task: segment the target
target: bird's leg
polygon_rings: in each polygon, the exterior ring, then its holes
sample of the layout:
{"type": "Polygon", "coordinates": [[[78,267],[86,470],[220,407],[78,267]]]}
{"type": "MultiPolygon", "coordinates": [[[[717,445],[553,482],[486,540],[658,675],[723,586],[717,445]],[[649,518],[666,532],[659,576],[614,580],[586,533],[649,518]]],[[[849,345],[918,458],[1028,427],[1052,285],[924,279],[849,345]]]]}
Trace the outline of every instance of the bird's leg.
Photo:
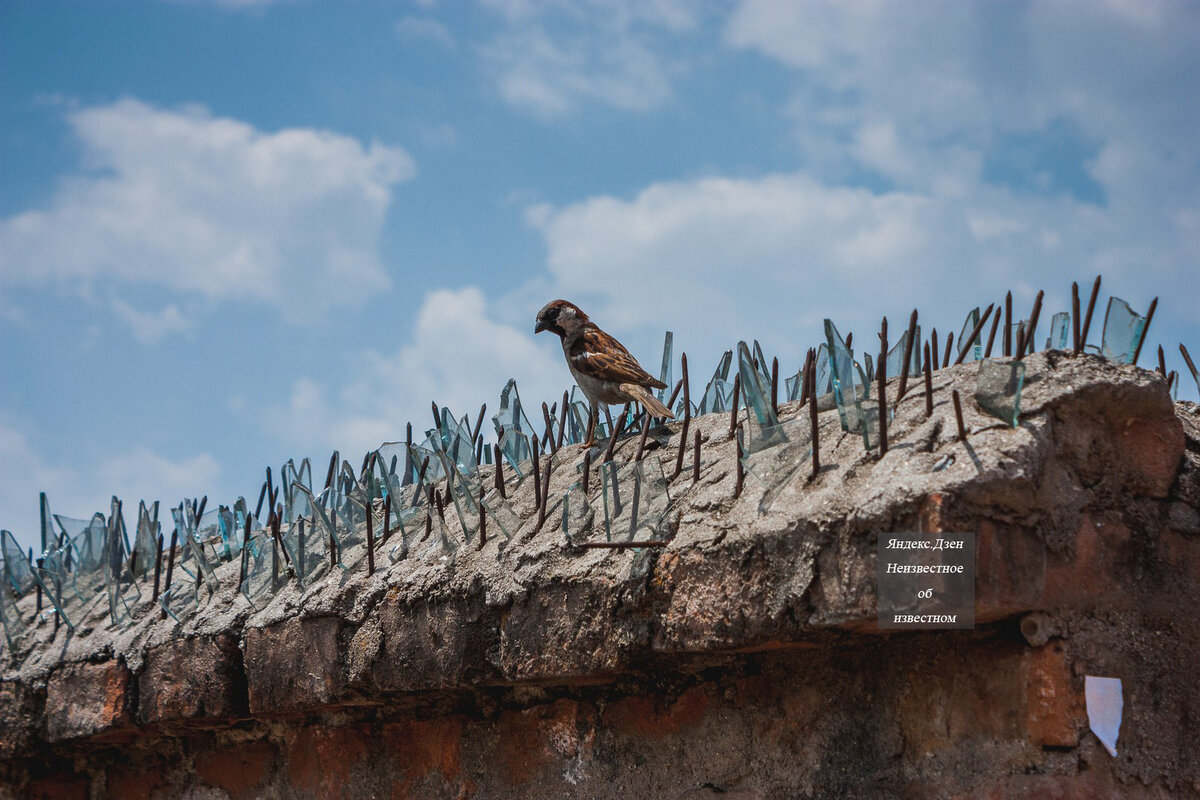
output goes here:
{"type": "Polygon", "coordinates": [[[598,418],[598,413],[596,404],[592,403],[589,411],[588,424],[588,428],[586,440],[582,445],[586,448],[591,448],[595,443],[595,430],[598,418]]]}

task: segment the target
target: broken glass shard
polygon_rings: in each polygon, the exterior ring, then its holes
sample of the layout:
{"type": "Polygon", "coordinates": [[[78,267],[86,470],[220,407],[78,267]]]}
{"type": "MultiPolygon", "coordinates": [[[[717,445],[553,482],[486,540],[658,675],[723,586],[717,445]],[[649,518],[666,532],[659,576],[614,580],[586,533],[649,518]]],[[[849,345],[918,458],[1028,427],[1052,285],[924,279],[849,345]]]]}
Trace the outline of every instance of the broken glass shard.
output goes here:
{"type": "Polygon", "coordinates": [[[199,527],[195,514],[196,510],[193,501],[188,499],[181,506],[171,509],[179,539],[182,544],[184,556],[177,564],[184,572],[194,578],[202,576],[210,592],[215,592],[219,585],[214,569],[219,563],[213,546],[201,537],[205,535],[216,536],[215,518],[210,522],[213,512],[206,513],[202,519],[203,529],[199,527]]]}
{"type": "MultiPolygon", "coordinates": [[[[15,660],[16,645],[25,630],[26,625],[21,617],[14,597],[7,585],[0,585],[0,623],[3,627],[9,650],[11,660],[15,660]]],[[[3,531],[4,537],[11,537],[11,532],[3,531]]],[[[7,557],[4,562],[7,564],[7,557]]]]}
{"type": "Polygon", "coordinates": [[[665,403],[674,386],[672,353],[673,345],[673,331],[665,331],[664,344],[659,379],[666,387],[657,391],[657,397],[660,401],[665,403]]]}
{"type": "Polygon", "coordinates": [[[152,573],[158,552],[158,539],[161,529],[158,519],[159,502],[155,501],[151,506],[147,507],[144,501],[139,501],[137,524],[134,546],[133,572],[139,580],[144,579],[152,573]]]}
{"type": "Polygon", "coordinates": [[[1004,421],[1008,425],[1016,427],[1019,420],[1021,394],[1025,373],[1025,363],[1021,360],[997,359],[987,359],[980,362],[975,397],[978,404],[985,412],[1004,421]]]}
{"type": "Polygon", "coordinates": [[[832,378],[833,392],[843,430],[850,432],[857,432],[861,430],[860,409],[860,401],[865,393],[866,377],[853,359],[852,351],[848,348],[831,320],[825,319],[824,324],[829,350],[829,361],[832,378]]]}
{"type": "Polygon", "coordinates": [[[636,538],[657,539],[664,535],[663,525],[670,502],[667,484],[659,459],[653,457],[619,465],[614,462],[605,462],[601,467],[606,536],[609,541],[628,541],[636,538]]]}
{"type": "Polygon", "coordinates": [[[1045,349],[1050,350],[1066,350],[1070,323],[1070,313],[1065,311],[1057,313],[1052,317],[1050,334],[1047,340],[1045,349]]]}
{"type": "Polygon", "coordinates": [[[138,584],[127,560],[128,545],[125,539],[123,516],[119,505],[114,497],[114,509],[109,519],[105,556],[105,581],[111,622],[113,626],[122,626],[130,620],[134,608],[141,597],[138,584]]]}
{"type": "Polygon", "coordinates": [[[723,354],[714,373],[707,386],[699,404],[697,413],[701,415],[727,410],[727,402],[732,390],[727,381],[729,370],[732,363],[732,350],[727,350],[723,354]]]}
{"type": "Polygon", "coordinates": [[[16,597],[21,597],[34,587],[35,582],[30,562],[11,532],[5,530],[0,532],[0,565],[3,571],[4,585],[0,585],[0,592],[9,591],[14,592],[16,597]]]}
{"type": "Polygon", "coordinates": [[[784,422],[765,427],[759,426],[755,419],[739,431],[743,466],[763,484],[767,491],[759,508],[765,510],[783,485],[791,481],[795,476],[806,474],[811,454],[811,424],[806,414],[784,422]]]}
{"type": "Polygon", "coordinates": [[[182,623],[196,612],[199,605],[198,583],[193,580],[180,580],[175,582],[159,596],[159,602],[162,609],[177,623],[182,623]]]}
{"type": "Polygon", "coordinates": [[[74,589],[73,576],[68,567],[73,560],[73,551],[70,543],[66,542],[62,546],[44,553],[40,560],[40,565],[34,565],[33,572],[36,582],[41,585],[44,599],[48,600],[69,629],[73,629],[72,614],[68,614],[68,604],[80,600],[74,589]]]}
{"type": "Polygon", "coordinates": [[[261,610],[267,605],[278,590],[286,583],[287,571],[274,537],[267,531],[261,529],[253,532],[245,544],[241,552],[243,579],[239,590],[255,610],[261,610]]]}
{"type": "Polygon", "coordinates": [[[46,552],[60,545],[60,540],[53,526],[53,517],[51,513],[46,493],[42,491],[39,496],[40,512],[40,524],[41,552],[46,552]]]}
{"type": "Polygon", "coordinates": [[[756,367],[761,379],[762,383],[769,387],[771,383],[770,361],[768,362],[757,339],[753,341],[752,356],[753,354],[753,363],[756,367]]]}
{"type": "Polygon", "coordinates": [[[816,365],[815,384],[815,394],[819,398],[833,392],[833,379],[828,346],[822,342],[818,348],[815,361],[816,365]]]}
{"type": "Polygon", "coordinates": [[[1140,343],[1145,323],[1144,317],[1134,312],[1124,300],[1111,296],[1107,309],[1103,329],[1101,349],[1105,358],[1117,364],[1126,364],[1131,363],[1140,343]]]}
{"type": "Polygon", "coordinates": [[[532,452],[529,439],[526,434],[514,428],[509,427],[504,429],[500,436],[499,443],[502,453],[509,465],[519,478],[524,478],[531,468],[528,464],[532,457],[532,452]]]}
{"type": "Polygon", "coordinates": [[[741,383],[741,390],[747,406],[751,408],[759,425],[763,427],[770,427],[779,423],[771,401],[769,376],[764,383],[762,373],[755,368],[750,350],[744,341],[738,343],[739,372],[741,383]]]}
{"type": "Polygon", "coordinates": [[[865,384],[868,385],[874,381],[875,377],[875,368],[873,359],[870,354],[865,354],[863,358],[865,366],[864,370],[865,374],[865,384]]]}
{"type": "MultiPolygon", "coordinates": [[[[956,340],[956,355],[962,356],[963,363],[982,359],[982,346],[981,337],[977,337],[969,350],[963,357],[964,346],[978,324],[980,317],[980,309],[976,306],[967,316],[956,340]]],[[[889,375],[898,375],[898,373],[892,373],[889,368],[889,375]]]]}
{"type": "MultiPolygon", "coordinates": [[[[887,374],[889,378],[900,377],[903,365],[903,361],[908,339],[908,330],[906,329],[901,335],[895,346],[890,349],[887,355],[887,374]]],[[[914,344],[910,357],[908,376],[920,375],[921,371],[921,357],[919,344],[921,340],[920,326],[916,325],[914,331],[914,344]]]]}
{"type": "Polygon", "coordinates": [[[565,540],[569,543],[574,544],[584,540],[592,533],[595,514],[587,497],[579,484],[575,484],[564,494],[562,504],[562,520],[561,527],[565,540]]]}

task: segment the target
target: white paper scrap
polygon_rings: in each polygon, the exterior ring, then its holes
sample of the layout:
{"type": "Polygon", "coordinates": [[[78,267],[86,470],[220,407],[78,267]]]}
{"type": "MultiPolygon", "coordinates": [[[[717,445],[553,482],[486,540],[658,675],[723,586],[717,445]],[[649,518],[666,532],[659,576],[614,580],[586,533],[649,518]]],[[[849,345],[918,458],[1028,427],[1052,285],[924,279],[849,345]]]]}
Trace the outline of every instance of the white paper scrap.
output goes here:
{"type": "Polygon", "coordinates": [[[1085,698],[1089,727],[1113,757],[1117,756],[1116,744],[1122,719],[1123,709],[1122,683],[1119,678],[1096,677],[1088,675],[1085,679],[1085,698]]]}

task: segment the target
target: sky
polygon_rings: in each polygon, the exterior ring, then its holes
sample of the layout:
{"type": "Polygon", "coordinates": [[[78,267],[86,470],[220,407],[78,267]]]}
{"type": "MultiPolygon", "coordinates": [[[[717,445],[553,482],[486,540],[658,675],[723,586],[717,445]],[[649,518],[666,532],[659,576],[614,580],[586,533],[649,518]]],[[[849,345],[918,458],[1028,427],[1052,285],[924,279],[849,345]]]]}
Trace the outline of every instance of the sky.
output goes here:
{"type": "Polygon", "coordinates": [[[924,327],[957,332],[968,309],[1012,296],[1022,316],[1044,289],[1044,319],[1070,305],[1070,285],[1104,275],[1093,343],[1110,293],[1140,311],[1160,297],[1142,364],[1163,344],[1169,368],[1186,372],[1180,398],[1196,399],[1177,345],[1200,352],[1200,4],[1124,0],[1077,2],[673,2],[669,0],[515,0],[325,3],[302,0],[189,0],[110,3],[9,0],[0,5],[0,524],[28,546],[37,544],[39,490],[58,514],[87,518],[117,494],[126,504],[207,495],[212,503],[256,498],[265,467],[308,456],[321,466],[335,447],[356,466],[368,449],[428,427],[430,400],[473,418],[484,401],[494,414],[504,381],[516,377],[527,408],[556,399],[571,382],[556,338],[532,335],[535,312],[554,297],[572,299],[656,373],[666,329],[702,386],[722,350],[756,337],[789,373],[821,338],[824,317],[865,342],[886,315],[898,332],[917,307],[924,327]]]}

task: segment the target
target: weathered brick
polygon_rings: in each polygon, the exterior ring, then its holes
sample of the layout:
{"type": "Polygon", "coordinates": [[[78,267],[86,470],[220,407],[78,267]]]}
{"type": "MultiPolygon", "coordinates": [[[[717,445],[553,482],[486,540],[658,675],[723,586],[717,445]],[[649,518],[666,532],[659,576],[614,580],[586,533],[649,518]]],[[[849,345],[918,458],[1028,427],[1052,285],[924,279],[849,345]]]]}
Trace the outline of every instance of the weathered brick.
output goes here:
{"type": "Polygon", "coordinates": [[[340,643],[341,620],[332,616],[302,619],[293,618],[269,627],[246,629],[244,661],[250,711],[254,714],[301,710],[330,704],[342,695],[346,687],[340,643]]]}
{"type": "Polygon", "coordinates": [[[47,687],[46,716],[47,740],[54,742],[90,735],[132,722],[128,693],[130,674],[124,664],[117,661],[108,661],[101,663],[66,663],[51,674],[47,687]]]}
{"type": "Polygon", "coordinates": [[[270,779],[275,764],[277,753],[276,748],[268,741],[252,741],[229,747],[198,752],[195,759],[196,774],[204,783],[227,791],[234,800],[257,797],[257,789],[270,779]]]}
{"type": "Polygon", "coordinates": [[[169,642],[151,650],[147,654],[145,667],[138,679],[138,720],[143,723],[169,720],[230,717],[247,714],[247,701],[241,654],[236,637],[230,633],[169,642]]]}

